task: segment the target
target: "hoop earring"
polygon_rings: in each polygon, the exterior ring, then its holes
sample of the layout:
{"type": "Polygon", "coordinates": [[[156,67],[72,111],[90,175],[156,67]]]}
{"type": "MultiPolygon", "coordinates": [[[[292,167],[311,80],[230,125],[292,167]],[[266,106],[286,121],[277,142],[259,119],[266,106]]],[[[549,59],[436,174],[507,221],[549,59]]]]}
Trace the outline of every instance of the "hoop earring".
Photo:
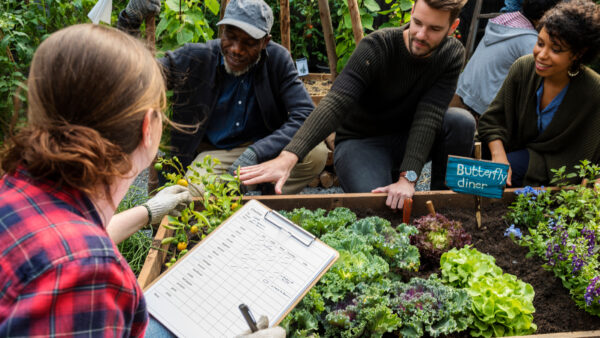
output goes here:
{"type": "Polygon", "coordinates": [[[578,75],[580,71],[579,67],[575,72],[573,72],[570,70],[568,70],[568,76],[570,77],[574,77],[578,75]]]}
{"type": "Polygon", "coordinates": [[[572,71],[571,69],[576,67],[571,67],[572,68],[568,70],[568,76],[570,77],[574,77],[578,75],[580,71],[581,67],[579,64],[577,65],[575,71],[572,71]]]}

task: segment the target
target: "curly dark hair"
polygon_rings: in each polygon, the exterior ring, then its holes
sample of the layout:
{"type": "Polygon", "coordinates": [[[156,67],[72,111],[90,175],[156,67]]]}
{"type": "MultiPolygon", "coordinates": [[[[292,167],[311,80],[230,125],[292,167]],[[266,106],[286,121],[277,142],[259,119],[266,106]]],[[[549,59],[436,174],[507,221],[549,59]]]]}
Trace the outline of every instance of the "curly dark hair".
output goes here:
{"type": "Polygon", "coordinates": [[[545,28],[551,39],[555,41],[559,41],[567,45],[573,54],[579,56],[573,65],[577,67],[582,63],[588,63],[594,60],[600,50],[600,5],[591,0],[574,0],[570,1],[563,1],[545,13],[538,25],[538,30],[545,28]]]}
{"type": "Polygon", "coordinates": [[[535,22],[541,19],[545,12],[552,8],[562,0],[524,0],[522,4],[522,12],[525,17],[530,21],[535,24],[535,22]]]}

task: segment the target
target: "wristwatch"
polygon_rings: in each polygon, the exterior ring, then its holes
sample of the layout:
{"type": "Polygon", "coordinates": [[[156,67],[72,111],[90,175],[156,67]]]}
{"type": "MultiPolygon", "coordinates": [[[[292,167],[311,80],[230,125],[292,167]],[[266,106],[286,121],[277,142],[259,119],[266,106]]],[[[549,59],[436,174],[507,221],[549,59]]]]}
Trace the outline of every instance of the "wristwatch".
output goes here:
{"type": "Polygon", "coordinates": [[[411,183],[416,183],[418,178],[418,176],[415,171],[409,170],[410,171],[405,171],[400,173],[400,177],[404,177],[405,179],[411,183]]]}

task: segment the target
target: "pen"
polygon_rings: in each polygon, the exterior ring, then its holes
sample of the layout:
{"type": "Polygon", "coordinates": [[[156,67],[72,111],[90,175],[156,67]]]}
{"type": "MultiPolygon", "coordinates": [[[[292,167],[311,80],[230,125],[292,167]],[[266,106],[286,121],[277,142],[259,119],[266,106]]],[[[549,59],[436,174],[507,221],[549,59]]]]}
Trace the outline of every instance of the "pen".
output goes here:
{"type": "Polygon", "coordinates": [[[240,303],[239,308],[251,331],[251,332],[255,332],[259,330],[258,329],[256,325],[256,322],[250,311],[250,310],[246,304],[241,304],[240,303]]]}

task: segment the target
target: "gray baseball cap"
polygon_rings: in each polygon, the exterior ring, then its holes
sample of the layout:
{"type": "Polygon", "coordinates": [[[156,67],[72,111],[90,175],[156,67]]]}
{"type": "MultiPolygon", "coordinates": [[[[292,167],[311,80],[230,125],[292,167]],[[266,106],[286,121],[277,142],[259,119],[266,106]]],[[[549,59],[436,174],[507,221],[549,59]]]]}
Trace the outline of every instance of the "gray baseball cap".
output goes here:
{"type": "Polygon", "coordinates": [[[267,3],[262,0],[231,0],[227,6],[225,12],[223,19],[216,24],[219,25],[231,25],[241,29],[255,39],[259,39],[270,33],[273,23],[273,14],[272,10],[267,3]]]}

